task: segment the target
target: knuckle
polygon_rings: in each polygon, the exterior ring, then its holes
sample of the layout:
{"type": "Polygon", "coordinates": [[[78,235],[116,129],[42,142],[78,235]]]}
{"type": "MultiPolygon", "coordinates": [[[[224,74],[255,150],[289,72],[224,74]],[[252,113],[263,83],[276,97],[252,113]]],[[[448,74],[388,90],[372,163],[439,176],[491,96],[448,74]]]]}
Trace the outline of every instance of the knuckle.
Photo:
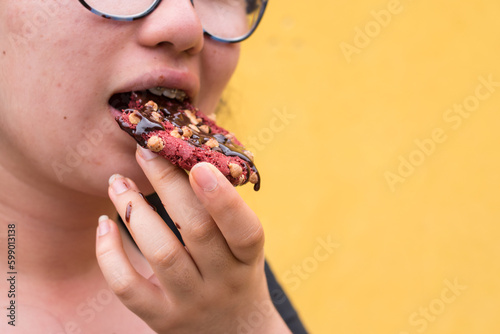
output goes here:
{"type": "Polygon", "coordinates": [[[189,238],[194,242],[204,244],[210,243],[217,235],[217,229],[215,223],[210,219],[206,219],[198,223],[194,223],[191,227],[189,233],[189,238]]]}
{"type": "Polygon", "coordinates": [[[110,253],[110,250],[108,249],[104,249],[101,247],[97,247],[96,250],[96,257],[99,259],[103,259],[107,257],[110,253]]]}
{"type": "Polygon", "coordinates": [[[179,257],[179,252],[171,248],[164,244],[152,254],[152,262],[154,265],[163,269],[168,269],[174,267],[178,263],[179,257]]]}
{"type": "Polygon", "coordinates": [[[113,248],[103,247],[97,247],[96,250],[96,256],[97,258],[103,260],[112,257],[116,254],[116,252],[113,248]]]}
{"type": "Polygon", "coordinates": [[[109,285],[113,292],[121,299],[125,301],[130,300],[134,297],[134,287],[136,280],[133,276],[127,275],[122,275],[115,278],[109,285]]]}
{"type": "Polygon", "coordinates": [[[265,237],[263,228],[261,224],[257,224],[259,225],[253,227],[244,234],[239,242],[239,246],[244,249],[255,249],[255,250],[263,248],[264,246],[265,237]]]}
{"type": "Polygon", "coordinates": [[[169,280],[179,293],[187,297],[192,295],[196,291],[197,291],[196,287],[195,277],[193,277],[191,272],[188,268],[184,267],[176,270],[174,275],[170,275],[169,280]]]}
{"type": "Polygon", "coordinates": [[[239,295],[243,291],[247,290],[249,287],[249,281],[247,275],[243,275],[241,271],[232,271],[227,274],[221,282],[219,282],[219,287],[229,295],[239,295]]]}

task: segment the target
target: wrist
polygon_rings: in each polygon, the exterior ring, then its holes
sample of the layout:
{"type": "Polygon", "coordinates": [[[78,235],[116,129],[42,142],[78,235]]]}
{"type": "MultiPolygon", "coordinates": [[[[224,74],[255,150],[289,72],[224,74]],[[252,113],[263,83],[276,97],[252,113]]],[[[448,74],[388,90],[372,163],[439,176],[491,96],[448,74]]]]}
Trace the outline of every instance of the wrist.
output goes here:
{"type": "Polygon", "coordinates": [[[243,317],[238,317],[237,322],[237,333],[248,333],[271,334],[291,333],[291,332],[279,313],[274,306],[270,299],[259,302],[254,300],[252,310],[243,317]]]}
{"type": "Polygon", "coordinates": [[[265,334],[292,334],[292,333],[283,319],[276,309],[274,313],[270,318],[269,318],[267,322],[260,330],[255,332],[265,334]]]}

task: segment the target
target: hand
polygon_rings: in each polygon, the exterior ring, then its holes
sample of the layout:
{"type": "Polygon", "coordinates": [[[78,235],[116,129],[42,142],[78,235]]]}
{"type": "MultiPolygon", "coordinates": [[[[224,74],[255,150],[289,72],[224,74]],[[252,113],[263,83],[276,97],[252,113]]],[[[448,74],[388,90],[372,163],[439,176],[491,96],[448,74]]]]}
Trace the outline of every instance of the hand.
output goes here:
{"type": "Polygon", "coordinates": [[[271,302],[264,271],[264,239],[263,228],[255,214],[245,203],[234,188],[216,168],[206,163],[197,164],[188,176],[185,172],[149,151],[139,147],[136,156],[138,162],[158,194],[173,221],[179,226],[186,248],[179,241],[162,219],[139,194],[139,190],[132,180],[119,176],[111,177],[109,192],[110,197],[142,253],[153,269],[154,275],[147,279],[139,274],[132,266],[124,251],[117,225],[109,219],[101,222],[97,239],[97,257],[104,276],[111,288],[124,305],[140,317],[157,333],[231,333],[248,332],[248,324],[252,324],[254,333],[290,333],[288,329],[271,302]]]}

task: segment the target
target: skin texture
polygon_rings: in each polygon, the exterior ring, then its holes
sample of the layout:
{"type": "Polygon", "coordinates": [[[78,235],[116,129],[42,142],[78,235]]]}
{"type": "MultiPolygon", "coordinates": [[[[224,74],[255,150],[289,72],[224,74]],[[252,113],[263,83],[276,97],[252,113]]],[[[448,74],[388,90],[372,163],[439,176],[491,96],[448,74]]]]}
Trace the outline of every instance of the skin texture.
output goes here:
{"type": "MultiPolygon", "coordinates": [[[[204,37],[200,23],[189,1],[163,1],[157,10],[146,18],[133,22],[117,22],[100,18],[84,9],[77,1],[25,0],[12,1],[0,0],[0,187],[0,244],[6,244],[7,224],[16,223],[17,242],[16,250],[18,278],[22,278],[16,299],[18,314],[23,314],[16,324],[16,333],[32,333],[41,327],[48,333],[150,333],[233,333],[238,331],[239,319],[249,319],[256,311],[264,315],[254,330],[260,333],[289,332],[274,308],[265,306],[269,301],[263,268],[263,232],[259,220],[220,173],[203,163],[188,176],[162,159],[144,160],[133,141],[115,125],[108,104],[111,94],[130,87],[130,83],[157,85],[165,82],[188,90],[195,105],[208,114],[213,113],[220,97],[237,64],[240,46],[219,43],[204,37]],[[155,188],[173,218],[179,225],[189,253],[140,197],[138,191],[149,193],[155,188]],[[144,256],[136,249],[112,220],[103,220],[96,238],[96,221],[101,214],[116,217],[117,212],[123,217],[129,202],[133,204],[129,228],[144,256]],[[127,177],[115,176],[109,188],[108,179],[116,172],[127,177]],[[205,185],[211,174],[218,184],[205,185]],[[126,183],[126,192],[116,192],[126,183]]],[[[1,321],[0,332],[8,332],[6,321],[1,321]]],[[[5,261],[1,261],[2,272],[8,272],[5,261]]],[[[2,308],[9,301],[1,298],[2,308]]]]}

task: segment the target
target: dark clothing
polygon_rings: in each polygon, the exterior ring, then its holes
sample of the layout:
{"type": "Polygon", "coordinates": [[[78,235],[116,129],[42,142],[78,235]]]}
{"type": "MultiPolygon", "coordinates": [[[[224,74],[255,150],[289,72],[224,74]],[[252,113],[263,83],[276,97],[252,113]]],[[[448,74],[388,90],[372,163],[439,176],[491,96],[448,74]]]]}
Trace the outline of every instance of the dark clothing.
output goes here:
{"type": "Polygon", "coordinates": [[[307,334],[307,332],[298,315],[298,314],[273,274],[266,260],[265,271],[268,284],[268,287],[273,303],[291,331],[295,334],[307,334]]]}

